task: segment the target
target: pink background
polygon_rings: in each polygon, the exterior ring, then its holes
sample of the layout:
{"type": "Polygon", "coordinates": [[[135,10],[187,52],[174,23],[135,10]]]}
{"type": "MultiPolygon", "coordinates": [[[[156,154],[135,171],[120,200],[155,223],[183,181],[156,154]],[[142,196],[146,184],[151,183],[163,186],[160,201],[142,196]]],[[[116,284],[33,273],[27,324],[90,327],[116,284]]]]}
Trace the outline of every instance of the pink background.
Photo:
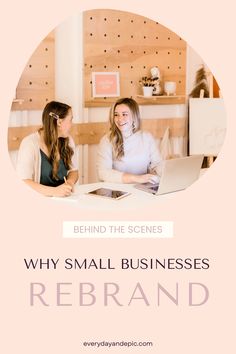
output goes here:
{"type": "Polygon", "coordinates": [[[110,94],[112,95],[117,94],[117,83],[116,79],[117,79],[116,75],[111,75],[113,74],[107,75],[102,75],[98,74],[95,76],[96,94],[101,95],[105,95],[110,94]]]}
{"type": "MultiPolygon", "coordinates": [[[[149,353],[235,353],[235,180],[235,133],[236,129],[235,108],[235,9],[231,0],[217,2],[212,0],[195,2],[187,0],[151,1],[98,1],[88,1],[69,0],[61,2],[55,0],[47,1],[9,0],[0,11],[1,59],[1,137],[0,141],[1,161],[1,293],[2,353],[71,353],[91,353],[97,350],[82,347],[81,342],[87,340],[144,340],[153,341],[155,345],[151,348],[123,348],[109,349],[110,353],[132,352],[149,353]],[[125,213],[117,207],[116,213],[105,214],[103,210],[93,212],[67,204],[58,204],[42,197],[28,188],[18,179],[8,157],[7,144],[7,130],[10,107],[18,80],[28,59],[40,41],[56,26],[75,12],[99,7],[125,10],[143,15],[158,21],[180,35],[201,55],[217,78],[224,96],[228,118],[228,128],[225,143],[219,157],[209,172],[183,194],[159,203],[148,210],[134,209],[133,215],[125,213]],[[128,295],[132,283],[140,281],[150,290],[157,280],[170,287],[176,282],[200,281],[209,287],[210,299],[206,305],[199,308],[189,308],[184,304],[178,307],[168,302],[160,308],[154,305],[149,308],[141,305],[105,308],[101,306],[82,308],[77,306],[61,308],[31,308],[28,304],[28,285],[30,281],[41,281],[53,285],[56,281],[73,282],[88,281],[97,282],[114,281],[125,287],[124,297],[128,295]],[[70,272],[60,271],[26,272],[22,258],[29,257],[110,257],[115,261],[122,257],[209,257],[212,265],[209,271],[127,272],[122,271],[106,272],[70,272]],[[175,239],[117,240],[66,240],[61,238],[62,220],[130,220],[173,220],[175,227],[175,239]]],[[[50,298],[54,302],[54,293],[51,289],[50,298]]],[[[103,353],[107,349],[97,349],[103,353]]]]}

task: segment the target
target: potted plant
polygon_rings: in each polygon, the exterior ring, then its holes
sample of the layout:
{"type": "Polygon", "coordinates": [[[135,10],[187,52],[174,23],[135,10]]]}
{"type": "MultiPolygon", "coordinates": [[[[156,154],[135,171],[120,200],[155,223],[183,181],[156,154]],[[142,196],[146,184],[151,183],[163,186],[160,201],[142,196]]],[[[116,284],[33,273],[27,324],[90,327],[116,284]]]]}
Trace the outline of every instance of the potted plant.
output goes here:
{"type": "Polygon", "coordinates": [[[144,78],[143,76],[139,82],[139,83],[142,87],[143,91],[143,95],[147,97],[153,96],[152,95],[154,86],[156,85],[158,78],[154,78],[148,77],[145,76],[144,78]]]}

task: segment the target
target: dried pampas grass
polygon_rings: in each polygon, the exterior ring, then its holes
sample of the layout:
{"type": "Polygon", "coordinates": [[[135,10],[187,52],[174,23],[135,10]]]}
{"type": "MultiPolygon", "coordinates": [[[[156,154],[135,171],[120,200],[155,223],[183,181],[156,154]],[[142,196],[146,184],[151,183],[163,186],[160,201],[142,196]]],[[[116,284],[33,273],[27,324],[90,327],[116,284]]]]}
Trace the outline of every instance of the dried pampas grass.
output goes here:
{"type": "Polygon", "coordinates": [[[204,90],[204,98],[209,98],[209,88],[206,73],[204,66],[202,66],[196,73],[196,77],[194,87],[189,95],[190,97],[195,98],[199,98],[201,90],[204,90]]]}

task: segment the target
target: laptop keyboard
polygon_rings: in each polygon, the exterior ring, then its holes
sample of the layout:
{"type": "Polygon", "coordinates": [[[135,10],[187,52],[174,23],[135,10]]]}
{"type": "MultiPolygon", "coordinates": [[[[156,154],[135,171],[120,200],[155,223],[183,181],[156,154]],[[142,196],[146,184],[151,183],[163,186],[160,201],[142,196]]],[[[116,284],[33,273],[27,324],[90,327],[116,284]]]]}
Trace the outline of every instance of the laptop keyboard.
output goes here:
{"type": "Polygon", "coordinates": [[[149,189],[154,192],[158,192],[157,191],[159,187],[159,184],[155,184],[151,186],[150,185],[149,189]]]}
{"type": "Polygon", "coordinates": [[[149,182],[145,183],[142,183],[142,187],[143,186],[147,187],[150,191],[154,192],[158,192],[157,191],[159,187],[159,183],[154,184],[149,182]]]}
{"type": "Polygon", "coordinates": [[[159,184],[154,184],[147,182],[149,183],[136,184],[134,187],[143,191],[148,192],[152,194],[156,194],[156,192],[157,192],[159,188],[159,184]]]}

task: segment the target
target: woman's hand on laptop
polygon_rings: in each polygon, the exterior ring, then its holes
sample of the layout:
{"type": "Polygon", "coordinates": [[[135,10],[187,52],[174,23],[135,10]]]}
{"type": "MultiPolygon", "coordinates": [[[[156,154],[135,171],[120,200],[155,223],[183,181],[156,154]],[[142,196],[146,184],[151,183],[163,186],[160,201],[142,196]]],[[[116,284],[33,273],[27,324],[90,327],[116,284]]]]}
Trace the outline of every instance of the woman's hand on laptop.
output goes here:
{"type": "Polygon", "coordinates": [[[139,175],[131,174],[124,173],[123,175],[122,182],[125,183],[133,183],[137,184],[150,183],[155,184],[159,182],[159,177],[158,175],[150,174],[151,173],[139,175]]]}
{"type": "Polygon", "coordinates": [[[158,183],[159,179],[160,178],[156,175],[150,174],[144,174],[142,175],[136,175],[136,176],[135,180],[136,179],[135,183],[150,183],[154,184],[158,183]]]}
{"type": "Polygon", "coordinates": [[[150,183],[155,184],[159,183],[160,179],[161,178],[157,175],[152,175],[151,180],[150,178],[150,183]]]}

